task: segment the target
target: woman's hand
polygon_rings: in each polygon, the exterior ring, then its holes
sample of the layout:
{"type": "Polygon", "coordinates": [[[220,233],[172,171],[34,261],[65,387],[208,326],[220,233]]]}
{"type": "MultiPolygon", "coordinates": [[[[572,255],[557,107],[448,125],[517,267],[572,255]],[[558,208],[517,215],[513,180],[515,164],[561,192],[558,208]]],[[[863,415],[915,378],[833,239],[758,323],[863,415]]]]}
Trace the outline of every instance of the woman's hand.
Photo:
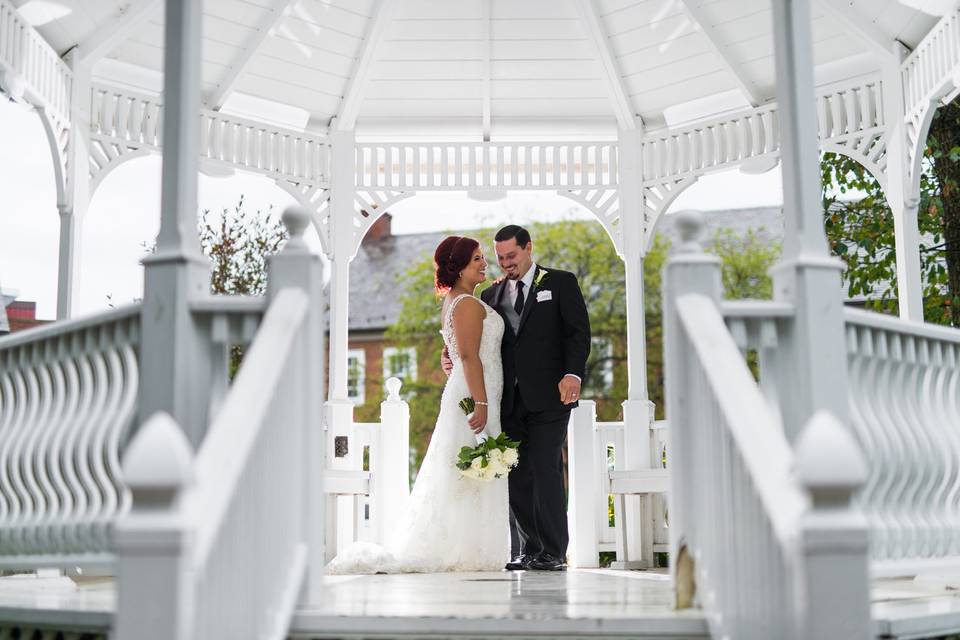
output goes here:
{"type": "Polygon", "coordinates": [[[468,424],[475,434],[479,434],[486,427],[488,407],[485,405],[476,404],[474,411],[468,419],[468,424]]]}

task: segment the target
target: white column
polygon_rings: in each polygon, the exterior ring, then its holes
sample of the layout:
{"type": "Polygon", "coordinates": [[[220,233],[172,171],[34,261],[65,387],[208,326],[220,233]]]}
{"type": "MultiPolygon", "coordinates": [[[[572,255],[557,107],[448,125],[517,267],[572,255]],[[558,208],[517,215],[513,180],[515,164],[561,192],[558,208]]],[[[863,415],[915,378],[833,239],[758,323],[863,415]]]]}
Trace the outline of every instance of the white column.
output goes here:
{"type": "MultiPolygon", "coordinates": [[[[329,296],[330,310],[329,334],[328,397],[325,413],[327,469],[348,470],[360,467],[355,464],[362,451],[357,451],[353,434],[353,404],[347,397],[347,367],[349,292],[349,268],[354,248],[353,222],[355,190],[355,144],[353,131],[331,128],[331,179],[329,209],[330,213],[330,244],[331,272],[329,296]]],[[[328,559],[345,542],[344,538],[352,528],[356,517],[354,500],[351,496],[331,497],[327,500],[326,546],[328,559]]]]}
{"type": "MultiPolygon", "coordinates": [[[[646,243],[642,182],[641,131],[635,129],[627,130],[619,131],[619,167],[620,213],[626,292],[628,398],[623,402],[624,430],[624,451],[616,454],[616,470],[649,469],[651,461],[650,446],[651,409],[648,395],[645,320],[644,284],[643,280],[646,243]]],[[[626,544],[628,557],[618,558],[617,568],[632,568],[653,566],[653,547],[652,494],[625,497],[625,514],[616,514],[628,523],[626,544]]]]}
{"type": "Polygon", "coordinates": [[[901,43],[895,42],[893,46],[894,58],[885,64],[883,71],[883,92],[884,118],[887,128],[886,174],[887,180],[885,195],[892,212],[894,222],[899,311],[901,317],[910,320],[923,321],[923,288],[920,268],[918,218],[919,194],[919,180],[914,180],[909,158],[910,144],[906,131],[903,85],[900,64],[908,52],[901,43]]]}
{"type": "Polygon", "coordinates": [[[829,255],[824,229],[820,186],[817,120],[814,107],[813,58],[809,0],[773,0],[777,94],[782,145],[781,149],[785,220],[785,235],[782,261],[773,270],[776,299],[795,305],[795,319],[786,330],[779,356],[783,357],[784,384],[792,393],[783,395],[782,404],[785,432],[791,443],[816,409],[827,409],[845,423],[847,418],[846,356],[841,283],[842,263],[829,255]]]}
{"type": "Polygon", "coordinates": [[[166,12],[161,220],[155,253],[144,259],[145,279],[142,324],[140,412],[143,416],[166,410],[183,429],[195,448],[200,444],[207,425],[208,386],[211,364],[207,346],[190,311],[189,299],[209,295],[209,266],[200,249],[197,228],[197,196],[199,143],[201,3],[190,0],[166,0],[166,12]]]}
{"type": "MultiPolygon", "coordinates": [[[[70,112],[70,124],[64,180],[64,191],[58,201],[60,222],[58,280],[57,295],[57,319],[66,319],[72,316],[73,295],[78,283],[79,257],[81,228],[89,203],[90,118],[91,66],[82,61],[74,54],[69,56],[67,61],[73,73],[70,112]]],[[[59,162],[58,152],[54,149],[55,161],[59,162]]]]}

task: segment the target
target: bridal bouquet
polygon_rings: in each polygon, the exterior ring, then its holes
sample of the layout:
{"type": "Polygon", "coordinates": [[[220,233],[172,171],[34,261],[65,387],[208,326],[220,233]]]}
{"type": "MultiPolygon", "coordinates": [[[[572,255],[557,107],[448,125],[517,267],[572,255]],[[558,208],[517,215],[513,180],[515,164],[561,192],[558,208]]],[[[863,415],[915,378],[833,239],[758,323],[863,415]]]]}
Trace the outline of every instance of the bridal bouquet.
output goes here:
{"type": "MultiPolygon", "coordinates": [[[[518,450],[519,442],[512,440],[502,433],[494,438],[482,433],[477,436],[478,444],[474,447],[465,446],[461,448],[456,462],[456,466],[462,476],[481,481],[490,481],[504,477],[518,462],[518,450]]],[[[464,398],[459,404],[462,410],[468,415],[473,412],[475,402],[470,398],[464,398]]]]}

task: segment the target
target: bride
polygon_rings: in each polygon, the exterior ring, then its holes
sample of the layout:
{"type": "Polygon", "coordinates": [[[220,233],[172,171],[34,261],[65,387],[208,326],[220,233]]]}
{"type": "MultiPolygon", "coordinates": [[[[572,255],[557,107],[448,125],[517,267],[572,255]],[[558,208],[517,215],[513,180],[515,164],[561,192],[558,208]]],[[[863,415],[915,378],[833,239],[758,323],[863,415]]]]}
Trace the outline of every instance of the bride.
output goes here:
{"type": "Polygon", "coordinates": [[[407,512],[390,540],[383,546],[360,542],[351,545],[327,566],[327,573],[334,574],[464,571],[500,571],[509,558],[508,497],[506,480],[483,482],[461,477],[454,464],[461,447],[476,445],[475,434],[483,432],[494,438],[500,433],[500,403],[503,386],[501,347],[504,324],[498,313],[473,295],[475,288],[486,279],[486,263],[478,241],[467,237],[449,236],[440,243],[434,254],[436,292],[444,296],[441,314],[441,332],[454,364],[442,394],[438,416],[431,440],[409,499],[407,512]],[[476,408],[469,421],[457,403],[467,396],[474,398],[476,408]]]}

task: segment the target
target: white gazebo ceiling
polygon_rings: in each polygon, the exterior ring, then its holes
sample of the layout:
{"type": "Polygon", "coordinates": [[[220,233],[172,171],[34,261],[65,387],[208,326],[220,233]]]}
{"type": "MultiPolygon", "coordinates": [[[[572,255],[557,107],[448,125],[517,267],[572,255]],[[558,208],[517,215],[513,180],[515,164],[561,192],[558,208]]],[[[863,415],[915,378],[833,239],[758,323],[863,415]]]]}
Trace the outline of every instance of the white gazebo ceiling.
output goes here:
{"type": "MultiPolygon", "coordinates": [[[[610,132],[637,116],[648,130],[771,100],[775,89],[770,0],[204,0],[202,88],[208,106],[321,131],[337,116],[341,127],[355,121],[358,135],[515,135],[532,132],[610,132]]],[[[159,92],[163,62],[163,2],[155,0],[20,0],[18,7],[60,53],[108,31],[127,14],[147,8],[144,18],[96,64],[95,79],[159,92]]],[[[896,39],[912,49],[948,7],[944,0],[817,0],[812,6],[818,84],[825,84],[879,70],[881,58],[896,39]]]]}

